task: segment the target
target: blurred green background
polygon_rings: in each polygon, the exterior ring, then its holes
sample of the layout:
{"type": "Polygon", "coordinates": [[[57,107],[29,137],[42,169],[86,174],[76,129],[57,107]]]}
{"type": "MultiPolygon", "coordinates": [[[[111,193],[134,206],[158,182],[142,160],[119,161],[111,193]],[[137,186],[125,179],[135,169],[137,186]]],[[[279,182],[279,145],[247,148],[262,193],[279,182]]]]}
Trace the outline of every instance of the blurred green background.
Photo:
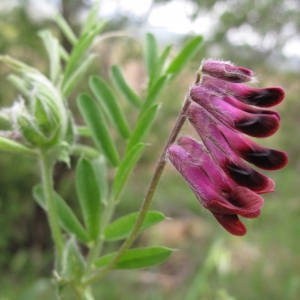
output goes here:
{"type": "MultiPolygon", "coordinates": [[[[204,299],[228,300],[239,299],[300,299],[300,225],[299,176],[300,168],[298,139],[300,126],[300,2],[296,0],[230,0],[226,1],[208,0],[173,0],[159,1],[103,0],[100,17],[110,20],[105,30],[127,30],[141,42],[145,32],[152,32],[157,38],[161,47],[168,43],[174,44],[174,55],[186,39],[197,34],[203,34],[205,38],[204,46],[161,98],[162,107],[148,141],[149,145],[133,174],[127,189],[117,211],[117,216],[138,210],[157,160],[182,104],[202,59],[210,57],[227,60],[254,70],[259,80],[257,87],[281,85],[287,93],[283,103],[276,107],[282,118],[280,130],[275,136],[260,142],[273,148],[288,151],[289,163],[285,169],[267,174],[276,181],[276,192],[264,196],[265,204],[258,219],[244,221],[249,231],[245,237],[232,237],[220,227],[212,216],[200,206],[189,188],[171,166],[167,167],[156,194],[152,208],[163,211],[170,219],[143,233],[135,243],[141,246],[159,244],[178,249],[167,262],[156,268],[145,270],[113,272],[93,287],[98,299],[112,300],[153,299],[189,300],[204,299]]],[[[0,154],[0,300],[15,299],[19,300],[54,299],[50,278],[53,261],[52,244],[45,214],[35,203],[31,194],[31,187],[39,181],[38,166],[34,160],[6,153],[0,154]]],[[[30,0],[24,1],[0,0],[0,54],[6,53],[43,71],[47,71],[46,55],[37,33],[41,29],[51,29],[63,42],[66,49],[71,49],[52,20],[56,12],[60,11],[77,33],[91,5],[91,1],[69,0],[30,0]]],[[[142,44],[127,38],[112,38],[95,45],[93,51],[100,54],[92,72],[108,77],[109,67],[117,62],[123,67],[129,81],[138,93],[143,93],[145,77],[142,55],[142,44]]],[[[56,190],[76,209],[73,181],[74,173],[63,164],[58,164],[55,173],[56,190]]],[[[0,65],[0,107],[9,107],[18,95],[5,79],[9,71],[4,65],[0,65]]],[[[75,94],[70,98],[70,105],[76,115],[75,94]]],[[[187,123],[182,133],[194,134],[187,123]]],[[[86,82],[82,82],[81,89],[87,88],[86,82]]],[[[5,129],[5,124],[1,124],[1,130],[5,129]]]]}

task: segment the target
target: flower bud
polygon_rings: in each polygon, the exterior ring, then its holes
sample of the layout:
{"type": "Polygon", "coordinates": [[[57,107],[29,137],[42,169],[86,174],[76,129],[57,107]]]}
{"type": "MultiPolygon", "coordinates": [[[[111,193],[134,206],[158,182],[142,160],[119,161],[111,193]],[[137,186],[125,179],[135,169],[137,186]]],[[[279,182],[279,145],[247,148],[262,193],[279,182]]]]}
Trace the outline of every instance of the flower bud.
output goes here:
{"type": "Polygon", "coordinates": [[[201,65],[200,70],[201,72],[226,81],[239,83],[246,82],[253,80],[253,72],[249,69],[237,66],[235,66],[229,62],[213,60],[209,59],[210,60],[204,60],[201,65]]]}

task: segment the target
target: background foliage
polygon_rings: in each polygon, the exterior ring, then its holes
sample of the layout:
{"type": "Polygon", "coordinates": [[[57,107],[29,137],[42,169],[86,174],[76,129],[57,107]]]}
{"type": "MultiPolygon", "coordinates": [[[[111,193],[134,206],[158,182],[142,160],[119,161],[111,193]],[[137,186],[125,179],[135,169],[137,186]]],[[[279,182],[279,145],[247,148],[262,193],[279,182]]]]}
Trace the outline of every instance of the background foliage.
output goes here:
{"type": "MultiPolygon", "coordinates": [[[[276,182],[276,192],[265,197],[265,205],[260,218],[247,224],[248,233],[244,238],[230,236],[220,228],[201,207],[180,177],[171,167],[167,168],[156,194],[153,209],[161,210],[172,219],[164,222],[143,234],[136,243],[140,246],[148,246],[154,241],[169,247],[181,249],[172,255],[171,259],[160,267],[143,271],[118,271],[107,277],[102,285],[94,287],[99,299],[134,299],[156,299],[299,299],[300,291],[299,261],[300,207],[298,192],[300,167],[298,139],[300,86],[299,82],[300,64],[299,56],[285,56],[287,44],[300,35],[300,5],[298,1],[268,0],[263,1],[245,0],[216,1],[212,0],[192,1],[194,10],[187,16],[192,20],[208,14],[214,25],[207,37],[205,43],[192,62],[175,81],[172,87],[165,91],[162,97],[163,105],[149,139],[149,144],[132,177],[117,214],[121,215],[138,209],[158,157],[169,132],[180,109],[183,99],[194,79],[195,71],[204,57],[222,58],[254,70],[259,78],[258,86],[280,85],[286,90],[286,100],[277,108],[282,117],[281,128],[276,135],[265,142],[270,146],[288,151],[290,162],[286,168],[270,175],[276,182]],[[122,289],[115,289],[116,283],[122,281],[122,289]]],[[[51,284],[46,276],[51,272],[52,260],[52,249],[48,227],[44,214],[31,197],[31,187],[39,181],[34,161],[6,153],[1,153],[0,200],[1,217],[0,222],[0,299],[52,299],[51,284]]],[[[16,1],[18,5],[8,10],[3,6],[0,11],[0,54],[6,53],[36,67],[43,72],[46,68],[46,55],[37,33],[41,29],[51,29],[58,38],[63,39],[51,18],[34,18],[29,1],[16,1]]],[[[138,92],[143,93],[145,73],[142,60],[142,49],[140,43],[124,38],[108,39],[94,48],[99,57],[91,72],[107,78],[111,66],[116,63],[121,64],[129,80],[138,92]]],[[[55,179],[56,189],[73,207],[74,185],[74,174],[62,163],[56,166],[55,179]]],[[[120,10],[109,23],[107,28],[121,29],[135,28],[136,40],[142,39],[142,28],[147,25],[145,16],[134,17],[120,10]]],[[[86,2],[68,0],[61,3],[60,10],[71,23],[75,31],[79,29],[80,13],[90,5],[86,2]]],[[[4,77],[8,74],[8,68],[0,64],[0,106],[9,106],[17,94],[4,77]]],[[[172,51],[176,54],[176,44],[180,44],[187,36],[174,36],[175,47],[172,51]]],[[[169,4],[165,1],[154,1],[150,9],[169,4]]],[[[189,125],[183,131],[194,134],[189,125]]],[[[87,86],[89,82],[82,82],[82,87],[87,86]]],[[[75,157],[71,163],[73,167],[76,163],[75,157]]],[[[160,31],[161,36],[168,33],[160,31]]],[[[1,129],[7,125],[1,124],[1,129]]]]}

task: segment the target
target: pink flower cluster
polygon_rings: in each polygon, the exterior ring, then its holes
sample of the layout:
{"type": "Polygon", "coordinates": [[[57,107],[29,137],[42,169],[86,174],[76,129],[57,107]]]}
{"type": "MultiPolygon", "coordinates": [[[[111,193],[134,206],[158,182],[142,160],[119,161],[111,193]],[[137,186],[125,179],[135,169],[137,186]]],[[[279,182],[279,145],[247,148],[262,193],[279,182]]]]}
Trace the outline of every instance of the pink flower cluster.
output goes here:
{"type": "Polygon", "coordinates": [[[286,153],[261,146],[248,138],[244,135],[260,138],[271,136],[279,129],[280,116],[277,112],[265,109],[281,102],[285,96],[282,87],[254,88],[245,85],[244,83],[253,80],[253,71],[233,65],[227,62],[211,60],[205,60],[199,70],[200,78],[199,82],[191,88],[190,93],[191,104],[188,111],[188,119],[200,136],[202,143],[185,136],[181,137],[176,144],[171,145],[168,149],[168,157],[171,162],[187,182],[202,205],[209,210],[221,225],[232,234],[240,236],[246,234],[246,228],[238,216],[249,218],[257,218],[264,203],[260,194],[274,191],[274,181],[251,167],[246,162],[250,163],[259,168],[267,170],[276,170],[284,167],[288,160],[286,153]]]}

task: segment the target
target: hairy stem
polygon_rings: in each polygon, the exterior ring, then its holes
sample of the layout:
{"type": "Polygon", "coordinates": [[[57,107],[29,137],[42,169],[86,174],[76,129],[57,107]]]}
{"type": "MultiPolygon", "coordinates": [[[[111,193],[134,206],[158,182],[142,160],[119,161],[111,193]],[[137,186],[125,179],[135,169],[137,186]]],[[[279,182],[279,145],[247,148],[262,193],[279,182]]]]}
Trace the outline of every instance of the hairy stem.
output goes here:
{"type": "Polygon", "coordinates": [[[137,236],[139,232],[145,218],[148,210],[153,198],[154,194],[162,173],[166,164],[166,155],[168,147],[175,142],[176,139],[186,119],[186,114],[191,102],[188,96],[185,101],[176,123],[173,130],[170,135],[159,161],[149,186],[146,195],[142,204],[138,218],[129,236],[122,245],[117,253],[107,266],[99,273],[91,277],[84,282],[85,285],[89,285],[100,279],[114,267],[118,261],[126,251],[130,248],[137,236]]]}
{"type": "Polygon", "coordinates": [[[44,194],[47,206],[47,212],[50,228],[57,253],[56,262],[59,268],[61,261],[63,253],[64,243],[62,233],[59,226],[59,222],[57,210],[54,196],[53,181],[53,161],[47,157],[47,154],[41,150],[40,157],[40,161],[42,180],[44,194]]]}

